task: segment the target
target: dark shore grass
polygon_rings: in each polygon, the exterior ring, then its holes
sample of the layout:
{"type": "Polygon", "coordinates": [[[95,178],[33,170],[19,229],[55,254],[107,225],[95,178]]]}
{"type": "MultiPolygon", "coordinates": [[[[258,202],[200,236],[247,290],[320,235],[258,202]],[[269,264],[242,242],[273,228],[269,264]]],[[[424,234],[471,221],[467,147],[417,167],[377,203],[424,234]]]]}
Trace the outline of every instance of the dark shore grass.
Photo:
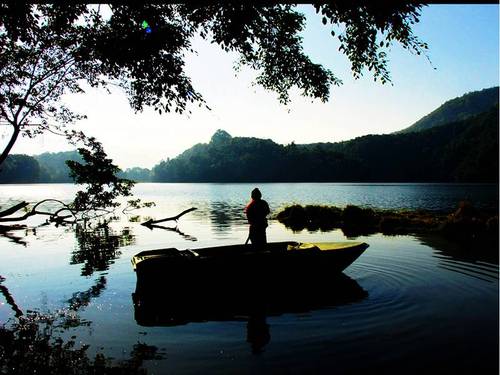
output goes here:
{"type": "Polygon", "coordinates": [[[353,237],[378,233],[389,235],[398,235],[436,233],[459,239],[482,240],[498,240],[499,230],[498,212],[475,209],[469,202],[461,201],[454,212],[439,212],[424,210],[388,210],[365,208],[352,205],[348,205],[344,208],[332,206],[310,205],[303,206],[299,205],[293,205],[285,208],[276,215],[276,219],[292,230],[297,231],[305,229],[311,231],[327,231],[340,228],[347,237],[353,237]]]}

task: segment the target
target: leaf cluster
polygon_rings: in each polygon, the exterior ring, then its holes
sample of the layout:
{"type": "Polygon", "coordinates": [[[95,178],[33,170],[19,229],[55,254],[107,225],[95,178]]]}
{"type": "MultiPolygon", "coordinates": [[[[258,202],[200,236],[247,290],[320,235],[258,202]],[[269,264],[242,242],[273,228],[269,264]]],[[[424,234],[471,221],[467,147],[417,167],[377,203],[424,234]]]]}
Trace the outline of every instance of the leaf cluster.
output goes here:
{"type": "Polygon", "coordinates": [[[130,196],[134,183],[129,180],[117,177],[117,173],[121,170],[107,156],[101,144],[94,137],[84,138],[84,147],[77,148],[83,160],[83,163],[69,159],[66,163],[70,169],[70,174],[76,184],[86,185],[86,189],[77,192],[76,196],[73,203],[73,208],[78,211],[82,211],[101,210],[109,208],[117,208],[120,204],[114,200],[120,196],[130,196]]]}
{"type": "Polygon", "coordinates": [[[323,25],[341,26],[343,30],[337,36],[333,29],[331,32],[332,36],[337,37],[340,43],[339,50],[347,56],[351,63],[352,73],[356,79],[363,75],[363,71],[366,67],[373,74],[374,80],[379,80],[383,84],[391,81],[388,66],[387,50],[393,42],[397,42],[404,48],[417,55],[424,54],[429,46],[413,34],[412,27],[419,22],[421,3],[414,1],[385,0],[381,1],[342,1],[318,2],[314,5],[317,13],[322,16],[323,25]]]}
{"type": "MultiPolygon", "coordinates": [[[[304,52],[300,35],[305,25],[305,17],[290,4],[202,3],[169,4],[153,3],[130,3],[103,5],[65,4],[17,4],[11,2],[0,5],[0,40],[2,76],[2,92],[9,94],[3,103],[8,107],[33,98],[24,114],[43,118],[42,112],[52,113],[53,107],[43,101],[34,106],[43,96],[56,102],[64,92],[78,92],[82,90],[80,82],[85,81],[92,86],[116,85],[126,90],[132,108],[138,112],[148,105],[158,111],[184,112],[190,102],[204,105],[204,98],[195,89],[185,70],[185,56],[193,52],[192,41],[196,35],[218,45],[224,50],[239,55],[238,67],[247,66],[257,71],[256,83],[278,94],[279,100],[284,103],[289,102],[289,90],[296,86],[304,95],[324,101],[328,100],[331,85],[338,85],[342,82],[329,70],[313,62],[304,52]],[[145,20],[150,26],[150,31],[146,33],[142,25],[145,20]]],[[[413,52],[420,53],[428,47],[412,34],[411,26],[418,21],[420,5],[416,3],[387,0],[382,2],[350,1],[337,1],[315,4],[316,10],[323,16],[323,22],[344,28],[345,32],[339,34],[340,50],[351,60],[354,77],[360,76],[364,67],[372,70],[375,78],[385,82],[389,81],[386,53],[382,48],[395,40],[413,52]]],[[[74,114],[67,113],[67,121],[75,119],[74,114]]]]}

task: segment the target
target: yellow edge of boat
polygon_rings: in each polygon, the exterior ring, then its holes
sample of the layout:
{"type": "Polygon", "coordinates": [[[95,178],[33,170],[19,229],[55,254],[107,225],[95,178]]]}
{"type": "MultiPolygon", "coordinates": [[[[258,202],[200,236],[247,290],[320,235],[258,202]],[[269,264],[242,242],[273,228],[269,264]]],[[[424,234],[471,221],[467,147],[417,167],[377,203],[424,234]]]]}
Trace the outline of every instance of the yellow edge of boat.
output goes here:
{"type": "Polygon", "coordinates": [[[303,245],[307,245],[309,244],[315,246],[321,250],[323,251],[334,250],[338,250],[350,248],[359,246],[363,244],[363,242],[320,242],[316,243],[307,243],[303,245]]]}

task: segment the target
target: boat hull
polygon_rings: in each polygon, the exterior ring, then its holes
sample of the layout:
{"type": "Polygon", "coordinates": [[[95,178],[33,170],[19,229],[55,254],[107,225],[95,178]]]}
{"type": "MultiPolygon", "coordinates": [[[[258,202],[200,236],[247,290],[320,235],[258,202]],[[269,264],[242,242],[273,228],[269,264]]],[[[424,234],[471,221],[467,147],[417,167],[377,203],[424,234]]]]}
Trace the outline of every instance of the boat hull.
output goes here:
{"type": "Polygon", "coordinates": [[[137,276],[136,293],[145,294],[158,288],[175,293],[182,284],[182,293],[186,293],[190,289],[208,288],[212,290],[233,289],[239,292],[261,286],[269,288],[316,278],[327,279],[340,273],[359,257],[369,245],[363,243],[327,244],[323,243],[304,245],[293,242],[269,243],[265,251],[254,251],[250,245],[238,245],[199,249],[193,251],[179,251],[175,249],[166,249],[139,253],[132,260],[137,276]]]}
{"type": "Polygon", "coordinates": [[[335,243],[299,244],[295,242],[269,243],[264,251],[256,251],[251,246],[239,245],[179,251],[175,249],[164,249],[142,252],[133,257],[132,262],[137,275],[136,291],[133,295],[136,322],[146,326],[183,324],[196,321],[235,319],[244,316],[251,317],[312,309],[352,302],[364,298],[367,293],[354,281],[341,272],[358,258],[369,245],[362,243],[335,243]]]}

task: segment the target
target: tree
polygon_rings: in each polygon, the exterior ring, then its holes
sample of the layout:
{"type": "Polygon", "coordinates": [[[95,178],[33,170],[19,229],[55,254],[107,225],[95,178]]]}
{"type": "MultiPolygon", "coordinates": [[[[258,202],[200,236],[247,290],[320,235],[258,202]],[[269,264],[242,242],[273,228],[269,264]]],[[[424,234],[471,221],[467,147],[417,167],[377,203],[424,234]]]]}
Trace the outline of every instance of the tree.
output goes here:
{"type": "MultiPolygon", "coordinates": [[[[341,81],[330,71],[310,60],[303,50],[300,34],[305,24],[305,17],[289,4],[270,4],[222,3],[153,4],[134,3],[102,6],[79,4],[29,4],[22,2],[0,3],[0,122],[13,128],[10,141],[0,157],[0,164],[4,161],[19,135],[33,136],[45,131],[62,131],[64,126],[84,117],[61,105],[61,97],[66,92],[84,92],[84,82],[93,87],[115,85],[125,90],[134,111],[140,111],[148,105],[159,112],[172,110],[183,113],[189,103],[205,104],[202,95],[196,91],[184,69],[185,54],[193,51],[191,41],[195,35],[217,44],[226,51],[239,53],[238,67],[247,66],[258,71],[256,83],[278,94],[279,102],[288,103],[290,88],[297,87],[306,96],[327,101],[331,85],[340,85],[341,81]]],[[[340,42],[340,52],[346,54],[352,63],[352,72],[356,78],[362,75],[365,68],[372,71],[374,78],[384,83],[390,81],[386,50],[394,40],[418,55],[428,47],[412,34],[412,25],[418,21],[421,4],[389,0],[379,2],[338,0],[314,5],[323,22],[340,42]],[[344,31],[336,33],[332,30],[334,26],[344,31]]]]}
{"type": "Polygon", "coordinates": [[[25,136],[32,137],[45,131],[55,131],[62,126],[84,117],[74,113],[60,103],[60,98],[64,92],[82,92],[77,80],[84,78],[83,73],[77,63],[75,53],[75,47],[67,36],[61,36],[50,30],[47,26],[33,27],[29,35],[22,39],[9,37],[5,23],[0,31],[0,120],[3,124],[12,126],[12,134],[9,141],[0,157],[0,164],[5,160],[20,134],[25,136]]]}
{"type": "MultiPolygon", "coordinates": [[[[34,215],[45,215],[49,217],[49,221],[59,224],[76,224],[83,222],[85,227],[87,221],[107,215],[111,215],[120,205],[117,198],[131,196],[131,191],[135,182],[117,176],[120,170],[107,156],[101,144],[92,137],[86,137],[83,133],[73,131],[67,136],[74,145],[79,141],[82,145],[78,150],[83,162],[72,160],[65,161],[70,170],[70,175],[78,185],[82,185],[84,189],[77,192],[73,202],[67,203],[54,199],[45,199],[36,203],[29,209],[29,202],[22,202],[0,212],[0,223],[22,221],[34,215]],[[48,210],[39,209],[47,202],[58,204],[59,208],[48,210]],[[26,210],[22,216],[10,216],[22,209],[26,210]]],[[[138,208],[152,206],[150,202],[142,203],[140,199],[129,200],[123,212],[138,208]]]]}
{"type": "MultiPolygon", "coordinates": [[[[70,169],[70,175],[74,180],[76,184],[82,185],[86,185],[86,189],[78,191],[74,200],[71,206],[76,211],[85,213],[110,208],[117,208],[120,204],[114,200],[120,196],[130,196],[134,182],[130,180],[117,177],[117,175],[120,170],[107,156],[101,144],[92,137],[88,138],[80,133],[80,137],[84,143],[84,147],[77,148],[83,159],[83,163],[71,160],[65,161],[70,169]]],[[[79,135],[72,135],[73,138],[79,135]]]]}

